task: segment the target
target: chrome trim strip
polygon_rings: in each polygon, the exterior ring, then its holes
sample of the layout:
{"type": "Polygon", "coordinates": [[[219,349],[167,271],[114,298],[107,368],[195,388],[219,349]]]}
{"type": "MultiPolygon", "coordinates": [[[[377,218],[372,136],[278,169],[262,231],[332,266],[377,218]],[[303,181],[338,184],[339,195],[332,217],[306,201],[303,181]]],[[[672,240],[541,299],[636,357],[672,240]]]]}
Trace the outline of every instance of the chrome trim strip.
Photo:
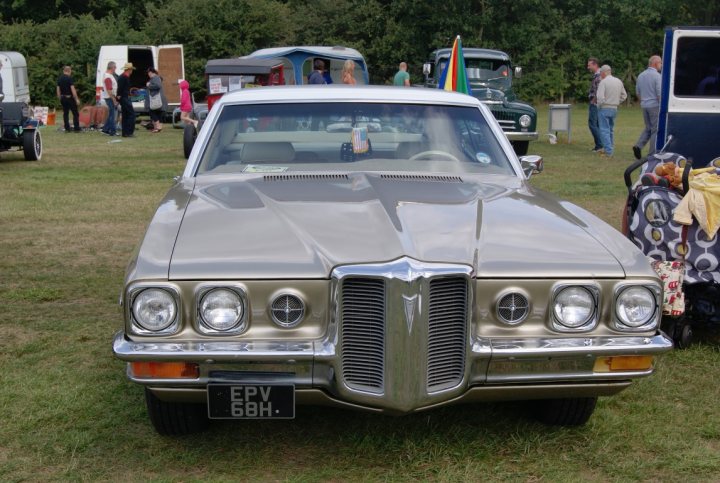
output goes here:
{"type": "Polygon", "coordinates": [[[617,336],[558,338],[522,339],[496,339],[488,341],[491,348],[493,359],[502,358],[521,358],[559,356],[585,356],[590,355],[595,357],[617,355],[649,355],[665,353],[671,350],[673,346],[673,342],[661,333],[653,336],[631,336],[621,335],[617,336]]]}
{"type": "Polygon", "coordinates": [[[511,141],[528,141],[537,140],[539,136],[537,132],[505,132],[506,137],[511,141]]]}

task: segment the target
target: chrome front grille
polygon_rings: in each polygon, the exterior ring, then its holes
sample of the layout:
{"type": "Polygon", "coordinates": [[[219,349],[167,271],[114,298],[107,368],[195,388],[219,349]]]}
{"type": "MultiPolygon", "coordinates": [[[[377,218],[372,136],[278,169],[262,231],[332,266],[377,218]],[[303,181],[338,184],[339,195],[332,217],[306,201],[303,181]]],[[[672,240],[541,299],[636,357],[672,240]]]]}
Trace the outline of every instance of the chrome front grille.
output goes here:
{"type": "Polygon", "coordinates": [[[433,392],[457,386],[463,379],[465,368],[465,359],[468,295],[468,285],[465,278],[439,278],[430,281],[429,309],[428,314],[428,342],[427,385],[428,391],[433,392]]]}
{"type": "Polygon", "coordinates": [[[334,287],[333,292],[338,339],[338,389],[341,395],[352,401],[362,401],[405,411],[433,403],[451,392],[461,392],[468,368],[465,361],[469,348],[469,325],[472,302],[472,268],[466,265],[423,262],[404,257],[393,261],[377,264],[344,265],[333,270],[334,287]]]}
{"type": "Polygon", "coordinates": [[[501,109],[491,109],[494,116],[504,131],[511,131],[515,129],[515,113],[501,109]]]}
{"type": "Polygon", "coordinates": [[[342,373],[344,381],[351,389],[382,394],[384,386],[385,326],[385,282],[381,279],[372,279],[348,277],[343,281],[341,318],[342,356],[342,373]]]}

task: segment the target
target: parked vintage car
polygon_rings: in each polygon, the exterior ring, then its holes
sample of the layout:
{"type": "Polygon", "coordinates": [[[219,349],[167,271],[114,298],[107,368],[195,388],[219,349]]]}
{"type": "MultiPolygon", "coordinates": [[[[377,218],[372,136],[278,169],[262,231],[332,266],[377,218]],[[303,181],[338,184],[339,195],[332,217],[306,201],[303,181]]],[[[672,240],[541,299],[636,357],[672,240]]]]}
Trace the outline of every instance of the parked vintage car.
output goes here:
{"type": "Polygon", "coordinates": [[[284,85],[284,64],[280,59],[233,58],[229,59],[212,59],[207,62],[205,68],[205,79],[208,93],[204,110],[194,114],[198,121],[198,128],[189,123],[184,126],[183,141],[183,147],[185,158],[189,157],[199,130],[204,122],[208,112],[216,101],[226,93],[241,89],[262,86],[284,85]]]}
{"type": "Polygon", "coordinates": [[[127,377],[144,386],[150,419],[160,434],[182,434],[204,428],[210,418],[293,418],[296,404],[329,404],[344,408],[400,415],[450,404],[492,400],[537,400],[532,406],[544,422],[569,425],[584,424],[592,414],[598,397],[615,394],[654,370],[655,356],[671,349],[673,343],[659,331],[661,283],[644,256],[629,240],[587,211],[534,188],[527,178],[543,166],[538,156],[517,157],[489,109],[474,97],[438,90],[335,86],[280,87],[230,92],[217,101],[197,139],[184,172],[160,204],[127,271],[122,298],[125,327],[114,336],[113,354],[127,363],[127,377]]]}
{"type": "Polygon", "coordinates": [[[24,102],[3,102],[4,94],[0,93],[0,152],[5,151],[22,150],[23,154],[25,160],[32,161],[40,160],[42,156],[42,138],[38,126],[38,120],[33,118],[29,106],[24,102]]]}
{"type": "MultiPolygon", "coordinates": [[[[502,51],[471,47],[462,49],[466,68],[466,73],[474,96],[487,105],[497,120],[519,156],[526,155],[529,148],[529,142],[538,139],[537,124],[537,112],[529,103],[521,100],[517,97],[513,83],[513,78],[520,78],[523,68],[513,65],[509,55],[502,51]]],[[[423,66],[426,87],[436,88],[441,74],[449,61],[452,49],[442,48],[432,52],[429,59],[423,66]]]]}

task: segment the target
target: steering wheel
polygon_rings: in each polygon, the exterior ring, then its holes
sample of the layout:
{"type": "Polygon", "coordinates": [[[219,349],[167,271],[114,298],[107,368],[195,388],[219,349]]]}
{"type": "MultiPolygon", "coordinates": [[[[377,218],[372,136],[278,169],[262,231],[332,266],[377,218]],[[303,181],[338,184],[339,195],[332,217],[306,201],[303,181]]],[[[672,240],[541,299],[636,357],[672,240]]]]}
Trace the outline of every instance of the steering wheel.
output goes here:
{"type": "Polygon", "coordinates": [[[426,150],[428,151],[423,151],[416,154],[412,156],[408,159],[410,161],[437,156],[444,157],[455,162],[460,163],[460,160],[452,154],[448,152],[437,150],[426,150]]]}

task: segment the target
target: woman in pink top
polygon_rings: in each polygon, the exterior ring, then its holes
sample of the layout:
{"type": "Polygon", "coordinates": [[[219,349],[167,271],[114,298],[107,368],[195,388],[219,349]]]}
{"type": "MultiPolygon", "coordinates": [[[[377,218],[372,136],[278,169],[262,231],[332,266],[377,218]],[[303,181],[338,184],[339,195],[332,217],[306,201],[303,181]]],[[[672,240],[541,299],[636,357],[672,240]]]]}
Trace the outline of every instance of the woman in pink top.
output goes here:
{"type": "Polygon", "coordinates": [[[181,90],[181,94],[180,105],[181,115],[180,119],[184,122],[188,123],[192,123],[197,129],[198,121],[191,118],[192,108],[191,96],[189,89],[189,84],[186,80],[182,80],[178,83],[181,90]]]}

